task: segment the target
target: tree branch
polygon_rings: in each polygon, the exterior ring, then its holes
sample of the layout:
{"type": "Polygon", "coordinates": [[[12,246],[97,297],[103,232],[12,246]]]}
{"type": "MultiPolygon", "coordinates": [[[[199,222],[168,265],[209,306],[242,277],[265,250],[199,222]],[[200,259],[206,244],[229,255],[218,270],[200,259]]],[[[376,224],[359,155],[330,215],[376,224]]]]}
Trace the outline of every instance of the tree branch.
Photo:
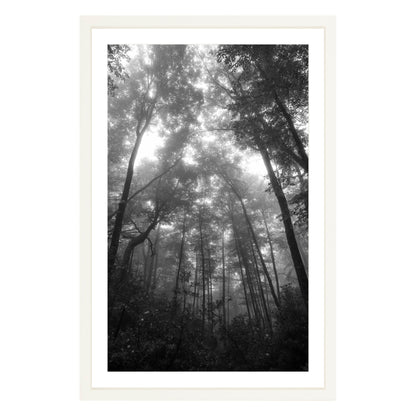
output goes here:
{"type": "MultiPolygon", "coordinates": [[[[159,179],[169,172],[170,170],[176,166],[183,157],[182,155],[175,161],[176,162],[172,165],[166,170],[159,175],[154,178],[143,187],[138,190],[131,195],[127,200],[126,204],[139,194],[152,185],[155,181],[159,179]]],[[[117,213],[118,209],[112,213],[108,216],[108,221],[112,219],[117,213]]]]}

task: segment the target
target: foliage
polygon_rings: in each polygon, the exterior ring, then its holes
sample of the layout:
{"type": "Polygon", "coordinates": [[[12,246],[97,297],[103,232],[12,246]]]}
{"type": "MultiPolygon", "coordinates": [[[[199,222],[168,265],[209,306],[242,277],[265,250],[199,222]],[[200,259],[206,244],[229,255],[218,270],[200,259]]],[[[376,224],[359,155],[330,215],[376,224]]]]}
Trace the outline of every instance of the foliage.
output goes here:
{"type": "MultiPolygon", "coordinates": [[[[222,326],[213,333],[203,334],[201,319],[193,316],[187,308],[179,317],[172,314],[173,304],[165,297],[153,298],[138,296],[130,298],[128,310],[124,315],[119,334],[114,341],[114,329],[118,322],[110,320],[109,333],[109,371],[307,371],[307,318],[304,310],[299,309],[296,299],[301,295],[288,286],[284,290],[282,309],[278,313],[275,334],[264,333],[257,328],[251,327],[246,316],[242,315],[235,317],[226,332],[222,326]]],[[[127,290],[132,290],[135,286],[130,286],[127,290]]]]}
{"type": "Polygon", "coordinates": [[[107,56],[108,74],[107,81],[108,91],[109,95],[113,96],[117,88],[118,88],[116,79],[121,81],[125,81],[129,76],[123,64],[126,62],[130,61],[129,52],[131,48],[127,45],[107,45],[107,56]]]}

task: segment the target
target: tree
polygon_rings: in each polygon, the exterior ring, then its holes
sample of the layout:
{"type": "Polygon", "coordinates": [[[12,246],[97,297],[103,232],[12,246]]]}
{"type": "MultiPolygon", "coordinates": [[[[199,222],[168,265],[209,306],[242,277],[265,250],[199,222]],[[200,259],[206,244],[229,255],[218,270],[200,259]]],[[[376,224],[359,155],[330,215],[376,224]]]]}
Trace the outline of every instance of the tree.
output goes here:
{"type": "Polygon", "coordinates": [[[233,111],[245,114],[246,116],[256,114],[258,122],[271,133],[274,145],[283,149],[308,172],[308,157],[305,149],[306,137],[303,131],[295,126],[296,118],[300,119],[306,124],[308,97],[308,45],[266,45],[262,46],[244,45],[228,45],[219,47],[217,54],[218,61],[224,64],[231,72],[230,76],[232,80],[230,94],[233,98],[233,111]]]}
{"type": "Polygon", "coordinates": [[[189,132],[189,126],[194,120],[195,106],[202,102],[202,98],[192,85],[196,73],[190,66],[190,62],[184,46],[170,47],[154,46],[141,48],[140,53],[131,62],[129,82],[125,89],[120,92],[120,96],[116,96],[114,104],[110,103],[110,108],[116,107],[117,122],[113,122],[110,116],[109,128],[119,135],[130,135],[134,131],[135,136],[134,143],[130,155],[123,187],[117,211],[108,254],[108,273],[112,273],[116,259],[126,206],[129,198],[131,184],[134,172],[134,167],[137,155],[143,136],[152,122],[157,116],[164,127],[172,135],[174,144],[186,142],[189,132]]]}
{"type": "Polygon", "coordinates": [[[277,152],[276,159],[283,168],[292,163],[298,163],[306,172],[308,168],[308,158],[304,147],[306,138],[294,125],[294,115],[305,116],[304,108],[307,104],[307,48],[284,46],[267,46],[261,47],[232,45],[219,47],[217,54],[217,60],[229,69],[229,87],[222,86],[227,92],[232,101],[228,106],[234,116],[230,126],[234,132],[236,140],[244,147],[249,147],[259,152],[266,167],[272,188],[276,196],[281,212],[287,240],[305,304],[308,305],[308,279],[296,238],[289,208],[282,186],[271,163],[268,147],[272,148],[277,152]],[[293,109],[294,114],[290,114],[289,109],[293,109]]]}
{"type": "Polygon", "coordinates": [[[129,77],[124,66],[124,64],[130,61],[129,50],[130,52],[130,47],[127,45],[107,45],[107,54],[108,76],[107,80],[108,92],[109,96],[114,96],[115,92],[118,87],[115,80],[125,81],[129,77]]]}

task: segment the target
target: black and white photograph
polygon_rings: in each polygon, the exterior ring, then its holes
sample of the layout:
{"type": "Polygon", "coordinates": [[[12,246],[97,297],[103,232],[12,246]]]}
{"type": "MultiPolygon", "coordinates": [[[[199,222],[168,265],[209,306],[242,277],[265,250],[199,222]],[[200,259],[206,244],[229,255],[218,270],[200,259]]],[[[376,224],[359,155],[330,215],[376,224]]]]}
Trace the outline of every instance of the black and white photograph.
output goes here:
{"type": "Polygon", "coordinates": [[[107,93],[108,107],[107,132],[108,180],[107,199],[108,299],[107,368],[109,372],[193,372],[197,371],[250,372],[309,372],[309,285],[308,275],[309,229],[309,50],[308,44],[179,44],[107,44],[107,93]]]}
{"type": "Polygon", "coordinates": [[[415,162],[416,144],[411,125],[415,111],[416,27],[410,1],[383,2],[304,0],[283,3],[269,0],[193,2],[189,0],[147,2],[86,0],[81,2],[24,1],[3,3],[2,36],[2,205],[1,393],[0,414],[18,416],[39,412],[43,415],[113,416],[117,413],[172,416],[273,415],[307,416],[416,415],[414,396],[416,365],[414,242],[416,234],[415,162]]]}

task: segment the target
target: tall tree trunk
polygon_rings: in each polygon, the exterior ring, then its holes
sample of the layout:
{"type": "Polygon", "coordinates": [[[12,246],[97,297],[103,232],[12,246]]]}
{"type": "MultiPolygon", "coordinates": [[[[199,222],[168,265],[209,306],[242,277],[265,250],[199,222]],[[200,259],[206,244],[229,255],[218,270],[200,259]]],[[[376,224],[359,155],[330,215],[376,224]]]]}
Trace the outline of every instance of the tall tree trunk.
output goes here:
{"type": "Polygon", "coordinates": [[[306,306],[308,308],[308,278],[297,243],[287,201],[279,181],[274,172],[266,149],[258,139],[257,143],[259,146],[264,163],[266,167],[271,184],[279,204],[282,216],[287,240],[296,272],[301,293],[306,306]]]}
{"type": "Polygon", "coordinates": [[[290,131],[295,143],[298,152],[303,162],[302,166],[308,173],[308,157],[302,142],[296,129],[294,125],[292,117],[283,101],[280,99],[275,89],[274,90],[274,98],[277,105],[279,109],[283,115],[288,125],[290,131]]]}
{"type": "Polygon", "coordinates": [[[143,269],[142,282],[144,291],[146,291],[147,283],[147,276],[148,270],[149,260],[150,254],[149,256],[150,250],[150,249],[148,245],[146,244],[146,240],[142,245],[142,252],[144,260],[143,269]]]}
{"type": "Polygon", "coordinates": [[[202,331],[204,334],[205,326],[205,309],[206,304],[205,291],[205,263],[204,252],[203,241],[202,224],[202,220],[201,213],[199,210],[199,220],[200,242],[201,256],[202,278],[202,331]]]}
{"type": "Polygon", "coordinates": [[[235,188],[234,191],[241,204],[245,218],[255,246],[257,250],[263,269],[269,285],[271,294],[273,298],[275,304],[278,309],[279,306],[279,301],[274,290],[273,284],[262,255],[253,226],[252,227],[251,221],[249,217],[243,200],[235,188]]]}
{"type": "Polygon", "coordinates": [[[210,329],[212,334],[214,329],[213,309],[213,305],[212,284],[212,278],[211,257],[211,252],[209,242],[208,245],[208,283],[208,317],[210,321],[210,329]]]}
{"type": "Polygon", "coordinates": [[[144,134],[150,123],[153,114],[154,104],[152,104],[144,123],[143,127],[141,127],[143,120],[138,120],[136,130],[136,140],[130,157],[122,194],[119,204],[111,239],[108,255],[108,275],[110,276],[114,267],[116,258],[122,229],[125,210],[129,196],[130,188],[133,176],[135,160],[144,134]]]}
{"type": "Polygon", "coordinates": [[[252,318],[250,310],[249,301],[247,291],[246,284],[244,276],[240,253],[239,249],[239,245],[237,241],[238,238],[235,225],[234,223],[234,219],[232,216],[232,223],[234,236],[234,240],[236,252],[238,260],[243,288],[246,304],[247,311],[249,320],[250,325],[251,324],[252,318]]]}
{"type": "Polygon", "coordinates": [[[272,324],[266,301],[262,283],[259,269],[257,261],[255,252],[252,244],[250,244],[251,248],[252,256],[254,261],[255,269],[255,274],[257,278],[257,284],[259,288],[260,297],[261,301],[261,304],[263,308],[264,314],[266,318],[270,332],[272,332],[272,324]]]}
{"type": "Polygon", "coordinates": [[[135,250],[133,256],[133,261],[136,266],[135,272],[135,276],[136,280],[140,283],[140,270],[141,258],[139,250],[135,250]]]}
{"type": "MultiPolygon", "coordinates": [[[[200,300],[200,284],[198,281],[196,292],[196,311],[199,316],[200,300]]],[[[199,275],[201,275],[201,269],[199,266],[199,275]]]]}
{"type": "Polygon", "coordinates": [[[154,252],[151,258],[151,262],[150,266],[149,273],[146,290],[147,293],[150,293],[154,284],[157,269],[158,265],[158,250],[160,234],[160,224],[159,222],[156,232],[155,240],[154,245],[154,252]]]}
{"type": "Polygon", "coordinates": [[[150,282],[152,274],[154,258],[154,254],[153,252],[154,248],[152,249],[151,250],[150,243],[148,244],[147,245],[147,260],[145,276],[145,291],[146,295],[149,292],[150,282]]]}
{"type": "Polygon", "coordinates": [[[192,315],[195,316],[195,307],[197,294],[198,276],[198,259],[197,252],[195,249],[195,267],[194,286],[193,302],[192,309],[192,315]]]}
{"type": "Polygon", "coordinates": [[[238,237],[239,250],[246,274],[247,281],[247,285],[249,289],[251,299],[254,313],[256,320],[258,324],[264,326],[264,319],[261,310],[260,306],[258,303],[258,297],[257,293],[253,284],[252,273],[248,259],[249,256],[247,251],[242,242],[241,238],[238,237]]]}
{"type": "Polygon", "coordinates": [[[265,296],[267,305],[269,310],[271,310],[271,306],[269,294],[270,292],[268,285],[265,285],[265,296]]]}
{"type": "Polygon", "coordinates": [[[178,293],[179,287],[179,283],[181,268],[183,257],[185,239],[186,229],[186,210],[184,210],[183,224],[182,229],[182,236],[180,248],[178,266],[176,276],[175,286],[174,293],[174,309],[176,312],[177,304],[178,293]]]}
{"type": "Polygon", "coordinates": [[[279,301],[274,290],[273,284],[269,274],[261,252],[260,248],[258,244],[256,235],[247,212],[244,202],[241,195],[238,191],[232,180],[229,177],[224,171],[219,171],[219,173],[230,187],[233,192],[239,201],[241,205],[247,224],[249,228],[249,232],[251,233],[253,241],[255,245],[266,277],[269,285],[271,294],[273,298],[275,304],[278,309],[279,306],[279,301]]]}
{"type": "Polygon", "coordinates": [[[149,286],[149,292],[151,296],[153,296],[157,283],[157,272],[159,264],[159,254],[157,250],[157,247],[155,246],[156,253],[155,256],[154,265],[150,281],[149,286]]]}
{"type": "MultiPolygon", "coordinates": [[[[264,78],[270,85],[273,95],[274,100],[277,106],[287,123],[290,132],[293,138],[297,150],[302,162],[301,165],[304,170],[308,173],[308,157],[302,142],[296,129],[294,125],[293,119],[287,108],[286,104],[281,100],[275,88],[266,71],[257,62],[256,66],[264,78]]],[[[270,60],[271,58],[270,54],[265,58],[270,60]]]]}
{"type": "Polygon", "coordinates": [[[226,305],[225,301],[226,297],[226,284],[225,263],[225,251],[224,234],[224,230],[223,228],[222,235],[222,275],[223,279],[222,286],[222,292],[223,312],[223,321],[224,329],[226,332],[227,326],[226,309],[226,305]]]}
{"type": "Polygon", "coordinates": [[[230,293],[230,282],[231,280],[230,269],[228,269],[227,289],[227,328],[229,327],[230,323],[230,304],[231,300],[230,293]]]}
{"type": "Polygon", "coordinates": [[[128,267],[128,272],[131,273],[132,269],[133,260],[134,254],[134,249],[131,254],[131,255],[128,267]]]}
{"type": "Polygon", "coordinates": [[[279,281],[276,264],[275,259],[272,242],[264,211],[262,209],[261,211],[265,227],[268,241],[270,249],[271,257],[276,283],[276,288],[277,296],[280,304],[280,302],[281,298],[279,281]]]}
{"type": "Polygon", "coordinates": [[[183,280],[182,279],[182,284],[183,300],[182,313],[184,316],[186,308],[187,294],[188,293],[187,288],[186,282],[183,280]]]}

